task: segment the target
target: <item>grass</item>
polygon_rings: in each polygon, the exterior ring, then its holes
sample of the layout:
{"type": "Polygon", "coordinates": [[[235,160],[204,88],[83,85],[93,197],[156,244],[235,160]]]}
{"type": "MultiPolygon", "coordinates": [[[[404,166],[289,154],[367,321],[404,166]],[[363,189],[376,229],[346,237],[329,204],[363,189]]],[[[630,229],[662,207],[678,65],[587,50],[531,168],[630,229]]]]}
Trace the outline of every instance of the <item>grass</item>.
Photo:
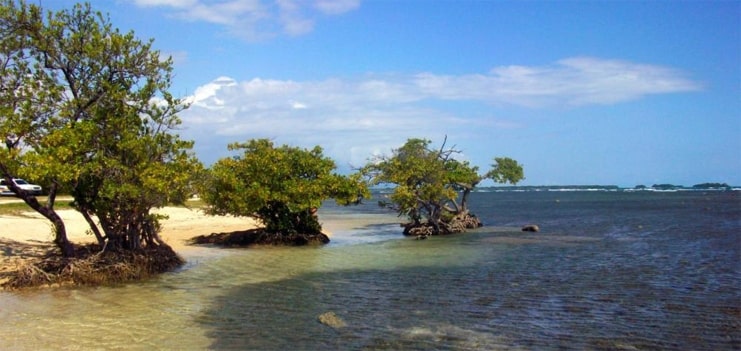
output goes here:
{"type": "MultiPolygon", "coordinates": [[[[12,196],[4,196],[0,198],[0,215],[10,215],[19,216],[24,212],[35,211],[20,199],[12,196]]],[[[61,198],[57,198],[54,206],[55,210],[72,209],[70,203],[72,199],[69,197],[65,197],[61,198]]],[[[207,205],[200,199],[191,199],[184,205],[173,205],[171,206],[189,207],[187,208],[198,209],[203,208],[207,205]]],[[[43,205],[46,201],[46,196],[38,196],[37,199],[43,205]]]]}
{"type": "Polygon", "coordinates": [[[185,204],[174,204],[170,206],[182,207],[185,207],[195,209],[200,209],[206,207],[205,203],[202,199],[198,198],[194,198],[187,200],[185,204]]]}
{"type": "MultiPolygon", "coordinates": [[[[22,214],[24,212],[33,212],[34,210],[23,201],[13,201],[16,200],[21,200],[14,197],[0,197],[0,215],[13,215],[17,216],[22,214]]],[[[58,199],[55,203],[54,207],[56,210],[67,209],[71,209],[70,201],[63,199],[58,199]]],[[[37,198],[42,205],[46,202],[46,196],[39,196],[37,198]]]]}

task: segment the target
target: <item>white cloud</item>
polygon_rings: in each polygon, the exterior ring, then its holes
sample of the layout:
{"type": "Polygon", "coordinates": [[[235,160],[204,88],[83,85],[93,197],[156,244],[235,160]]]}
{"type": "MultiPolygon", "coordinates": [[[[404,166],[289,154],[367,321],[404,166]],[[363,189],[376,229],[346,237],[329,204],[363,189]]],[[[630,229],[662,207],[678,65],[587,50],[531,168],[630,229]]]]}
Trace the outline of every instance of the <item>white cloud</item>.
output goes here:
{"type": "Polygon", "coordinates": [[[602,59],[586,57],[578,57],[561,60],[554,65],[529,67],[523,66],[509,66],[497,67],[485,74],[474,74],[457,76],[422,74],[416,76],[416,85],[426,94],[437,98],[455,100],[478,100],[490,103],[501,103],[528,106],[537,106],[562,104],[574,106],[596,104],[610,104],[637,99],[647,95],[699,90],[699,84],[686,78],[678,71],[661,66],[631,63],[627,61],[602,59]]]}
{"type": "Polygon", "coordinates": [[[316,19],[320,16],[339,15],[355,9],[360,6],[359,0],[323,0],[309,1],[287,0],[223,0],[219,1],[197,0],[133,0],[134,4],[143,7],[163,7],[170,10],[173,17],[189,21],[200,21],[224,26],[227,32],[239,37],[249,40],[261,40],[281,34],[294,36],[301,35],[311,32],[314,28],[316,19]]]}
{"type": "Polygon", "coordinates": [[[317,9],[326,14],[340,14],[354,10],[360,6],[360,0],[318,0],[314,5],[317,9]]]}
{"type": "Polygon", "coordinates": [[[133,0],[136,5],[145,7],[150,6],[169,6],[179,8],[183,8],[187,7],[192,6],[197,3],[197,0],[133,0]]]}
{"type": "Polygon", "coordinates": [[[309,107],[305,104],[297,101],[291,101],[290,104],[293,109],[305,109],[309,107]]]}
{"type": "Polygon", "coordinates": [[[292,0],[276,0],[279,8],[279,20],[286,34],[295,36],[304,34],[312,31],[314,27],[314,21],[306,17],[302,10],[301,6],[296,2],[292,0]]]}
{"type": "Polygon", "coordinates": [[[173,61],[175,65],[177,65],[187,63],[188,59],[188,55],[187,51],[175,51],[171,52],[160,52],[160,60],[166,60],[171,58],[173,61]]]}
{"type": "Polygon", "coordinates": [[[189,96],[184,99],[184,102],[190,104],[207,109],[220,109],[224,107],[225,101],[216,94],[221,93],[222,88],[237,85],[236,81],[228,77],[219,77],[213,81],[197,88],[196,89],[193,95],[189,96]]]}
{"type": "Polygon", "coordinates": [[[200,143],[207,143],[211,140],[239,141],[257,137],[279,138],[278,142],[304,146],[325,145],[331,140],[333,156],[344,162],[359,164],[374,152],[387,152],[409,137],[425,137],[439,140],[443,135],[475,133],[490,135],[496,131],[523,127],[522,122],[496,117],[490,108],[472,115],[454,108],[440,108],[448,104],[481,104],[493,106],[535,108],[572,108],[585,105],[608,105],[642,98],[648,95],[693,91],[701,88],[699,84],[683,76],[681,72],[666,67],[622,61],[580,57],[565,59],[548,66],[508,66],[496,67],[488,72],[462,75],[444,75],[429,73],[410,75],[370,75],[355,79],[332,79],[304,82],[255,78],[240,82],[227,77],[221,77],[200,87],[187,99],[193,106],[182,114],[188,134],[200,143]]]}

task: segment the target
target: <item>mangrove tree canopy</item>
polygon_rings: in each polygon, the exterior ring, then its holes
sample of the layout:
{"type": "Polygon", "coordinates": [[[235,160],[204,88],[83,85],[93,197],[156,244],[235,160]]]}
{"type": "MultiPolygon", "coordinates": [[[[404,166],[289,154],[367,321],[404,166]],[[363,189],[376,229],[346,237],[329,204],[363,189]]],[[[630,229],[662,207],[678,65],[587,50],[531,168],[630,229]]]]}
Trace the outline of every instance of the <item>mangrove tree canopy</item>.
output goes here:
{"type": "Polygon", "coordinates": [[[379,205],[396,210],[400,216],[406,216],[410,221],[405,227],[404,235],[434,235],[461,232],[481,225],[480,221],[468,209],[468,198],[473,189],[482,181],[487,178],[499,183],[515,184],[524,178],[522,166],[511,158],[495,158],[490,170],[483,174],[479,173],[478,167],[454,158],[461,152],[453,148],[446,148],[445,141],[440,148],[432,148],[430,140],[413,138],[408,140],[403,146],[394,150],[391,156],[382,156],[373,160],[361,169],[361,173],[368,177],[371,185],[391,185],[394,189],[385,200],[379,201],[379,205]]]}
{"type": "Polygon", "coordinates": [[[244,143],[234,143],[229,145],[229,150],[241,151],[240,155],[220,159],[205,173],[199,194],[207,205],[206,210],[209,214],[246,216],[258,219],[264,225],[267,232],[280,235],[312,235],[321,234],[321,227],[315,213],[325,199],[334,198],[337,203],[344,205],[354,203],[365,197],[369,197],[369,191],[358,175],[346,176],[334,173],[336,166],[333,160],[324,156],[322,148],[317,146],[310,150],[286,145],[275,146],[272,141],[265,139],[254,139],[244,143]]]}
{"type": "Polygon", "coordinates": [[[74,199],[73,205],[85,217],[100,246],[106,250],[138,250],[148,247],[168,247],[158,238],[158,219],[150,210],[168,203],[182,201],[190,193],[190,175],[201,166],[190,151],[192,142],[182,140],[173,132],[181,122],[176,113],[187,107],[169,93],[172,75],[172,60],[152,48],[152,41],[141,41],[131,32],[123,33],[113,27],[107,16],[93,10],[88,3],[55,12],[44,12],[40,7],[12,0],[0,0],[0,125],[0,135],[14,141],[0,151],[0,171],[5,179],[19,176],[45,183],[49,193],[47,204],[40,204],[34,196],[19,189],[12,189],[23,200],[53,223],[56,244],[66,256],[74,255],[74,248],[67,239],[64,224],[54,210],[56,195],[60,188],[70,192],[74,199]]]}

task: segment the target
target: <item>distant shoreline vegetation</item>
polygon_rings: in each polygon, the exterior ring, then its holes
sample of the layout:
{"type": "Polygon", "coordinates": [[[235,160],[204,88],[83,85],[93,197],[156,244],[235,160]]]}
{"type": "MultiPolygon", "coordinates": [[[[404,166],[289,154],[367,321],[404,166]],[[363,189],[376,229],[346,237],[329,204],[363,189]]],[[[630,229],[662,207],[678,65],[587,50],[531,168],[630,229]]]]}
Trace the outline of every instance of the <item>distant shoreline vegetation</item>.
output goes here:
{"type": "Polygon", "coordinates": [[[642,185],[637,185],[633,187],[620,187],[616,185],[562,185],[540,186],[501,186],[481,187],[474,190],[477,192],[517,192],[540,191],[603,191],[622,192],[645,191],[663,192],[686,191],[741,191],[741,186],[731,186],[725,183],[702,183],[688,187],[688,186],[669,184],[654,184],[650,186],[642,185]]]}

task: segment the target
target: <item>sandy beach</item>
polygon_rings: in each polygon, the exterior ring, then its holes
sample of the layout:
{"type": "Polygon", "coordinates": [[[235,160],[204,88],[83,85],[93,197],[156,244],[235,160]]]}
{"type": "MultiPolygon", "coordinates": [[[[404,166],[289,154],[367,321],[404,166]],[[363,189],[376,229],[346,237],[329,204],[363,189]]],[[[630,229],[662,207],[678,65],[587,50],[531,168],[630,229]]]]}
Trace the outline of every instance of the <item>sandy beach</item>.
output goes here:
{"type": "MultiPolygon", "coordinates": [[[[53,238],[51,223],[35,211],[30,210],[11,215],[6,214],[0,215],[0,277],[15,269],[25,260],[42,255],[47,250],[51,247],[53,238]]],[[[161,221],[162,225],[161,237],[178,253],[187,258],[189,251],[197,248],[187,245],[187,241],[194,236],[219,232],[227,232],[254,228],[256,224],[255,220],[250,218],[226,216],[208,216],[198,209],[192,209],[181,207],[166,207],[153,211],[169,217],[161,221]]],[[[68,209],[57,211],[65,223],[68,239],[74,243],[96,242],[94,236],[89,233],[89,227],[80,213],[74,210],[68,209]]]]}

